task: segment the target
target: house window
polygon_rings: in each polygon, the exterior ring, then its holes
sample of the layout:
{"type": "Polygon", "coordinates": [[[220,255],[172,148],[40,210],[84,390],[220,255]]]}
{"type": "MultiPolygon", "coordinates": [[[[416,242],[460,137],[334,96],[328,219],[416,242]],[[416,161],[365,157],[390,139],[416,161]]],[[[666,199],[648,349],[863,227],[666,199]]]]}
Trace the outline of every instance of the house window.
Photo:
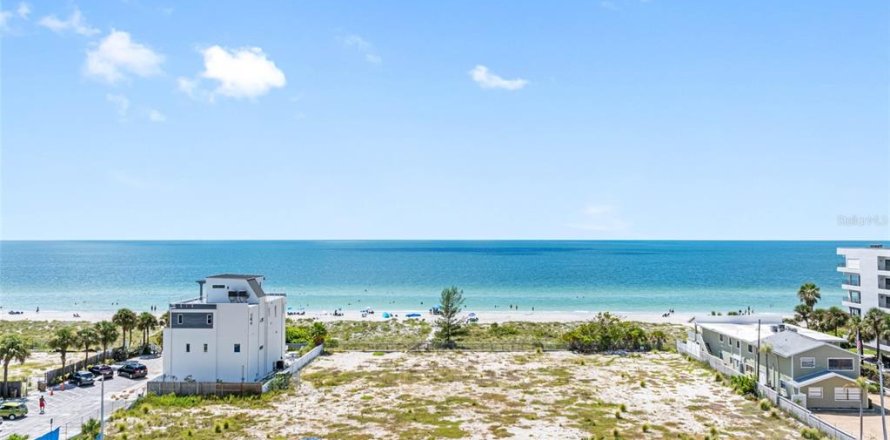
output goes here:
{"type": "Polygon", "coordinates": [[[816,367],[815,357],[803,357],[801,358],[800,359],[800,368],[805,369],[811,369],[816,367]]]}
{"type": "Polygon", "coordinates": [[[821,399],[823,396],[823,388],[821,387],[809,387],[808,390],[807,394],[808,398],[821,399]]]}
{"type": "Polygon", "coordinates": [[[208,325],[212,325],[213,321],[213,315],[211,314],[207,314],[206,321],[208,325]]]}
{"type": "Polygon", "coordinates": [[[721,333],[721,335],[719,335],[719,340],[720,342],[724,342],[724,337],[721,333]]]}
{"type": "Polygon", "coordinates": [[[753,353],[753,346],[750,344],[747,345],[747,350],[749,353],[753,353]]]}
{"type": "Polygon", "coordinates": [[[740,348],[740,341],[738,340],[736,340],[736,348],[740,348]]]}
{"type": "Polygon", "coordinates": [[[859,401],[861,397],[860,389],[852,387],[834,387],[835,401],[859,401]]]}
{"type": "Polygon", "coordinates": [[[190,344],[187,343],[185,347],[186,354],[187,353],[191,352],[190,351],[190,344]]]}
{"type": "Polygon", "coordinates": [[[234,352],[236,353],[240,353],[241,351],[241,345],[239,344],[234,344],[234,352]]]}
{"type": "Polygon", "coordinates": [[[177,314],[177,324],[183,324],[183,315],[181,314],[177,314]]]}
{"type": "Polygon", "coordinates": [[[853,371],[854,367],[853,358],[828,358],[828,370],[845,371],[853,371]]]}
{"type": "Polygon", "coordinates": [[[212,285],[212,288],[215,289],[224,289],[227,287],[224,285],[212,285]]]}
{"type": "Polygon", "coordinates": [[[203,344],[203,350],[206,354],[208,351],[208,344],[204,343],[206,344],[203,344]]]}

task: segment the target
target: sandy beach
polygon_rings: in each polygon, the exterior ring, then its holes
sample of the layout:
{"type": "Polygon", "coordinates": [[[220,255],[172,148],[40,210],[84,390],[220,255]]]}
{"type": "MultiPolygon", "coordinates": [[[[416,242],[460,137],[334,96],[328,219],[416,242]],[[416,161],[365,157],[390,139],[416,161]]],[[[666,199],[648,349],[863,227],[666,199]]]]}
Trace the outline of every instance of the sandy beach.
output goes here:
{"type": "MultiPolygon", "coordinates": [[[[480,323],[500,323],[514,321],[537,322],[570,322],[591,320],[599,311],[481,311],[477,313],[480,323]]],[[[91,311],[85,312],[41,310],[39,313],[34,311],[26,311],[22,314],[11,315],[6,312],[0,313],[0,320],[17,321],[29,320],[38,321],[72,321],[95,322],[112,319],[114,311],[91,311]],[[76,312],[80,317],[75,317],[76,312]]],[[[657,323],[686,324],[695,316],[706,316],[706,313],[674,313],[667,317],[655,312],[625,312],[617,311],[612,313],[624,319],[642,322],[657,323]]],[[[377,310],[375,314],[363,318],[360,310],[344,310],[342,316],[335,316],[331,311],[306,311],[306,315],[292,315],[291,319],[316,319],[323,322],[342,321],[383,321],[383,311],[377,310]]],[[[408,313],[421,313],[421,319],[430,320],[435,320],[435,316],[426,311],[406,310],[393,310],[388,312],[394,315],[396,319],[403,319],[408,313]]]]}

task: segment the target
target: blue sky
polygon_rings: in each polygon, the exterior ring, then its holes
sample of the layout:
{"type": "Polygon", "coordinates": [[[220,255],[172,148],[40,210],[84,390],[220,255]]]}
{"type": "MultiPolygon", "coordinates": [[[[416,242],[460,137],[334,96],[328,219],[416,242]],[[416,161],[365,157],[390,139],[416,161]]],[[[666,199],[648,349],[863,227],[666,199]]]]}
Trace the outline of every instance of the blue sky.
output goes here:
{"type": "Polygon", "coordinates": [[[132,2],[2,2],[1,86],[2,194],[0,236],[4,239],[349,239],[353,238],[762,239],[886,239],[890,234],[890,157],[888,83],[890,76],[890,9],[887,2],[697,2],[693,1],[481,2],[132,2]]]}

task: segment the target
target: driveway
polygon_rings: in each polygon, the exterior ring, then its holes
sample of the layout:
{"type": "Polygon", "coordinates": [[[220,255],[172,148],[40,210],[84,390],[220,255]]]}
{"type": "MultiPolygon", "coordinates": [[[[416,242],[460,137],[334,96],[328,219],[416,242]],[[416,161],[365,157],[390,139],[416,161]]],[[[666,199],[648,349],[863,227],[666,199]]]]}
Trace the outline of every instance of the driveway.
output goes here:
{"type": "MultiPolygon", "coordinates": [[[[820,411],[814,411],[815,414],[826,422],[837,427],[858,438],[859,432],[859,415],[858,410],[846,412],[820,411]]],[[[863,439],[868,440],[879,440],[883,438],[882,432],[879,401],[880,397],[878,394],[868,394],[873,404],[873,409],[864,411],[863,416],[863,439]]],[[[885,396],[885,406],[890,406],[890,396],[885,396]]],[[[885,411],[890,418],[890,408],[885,411]]]]}
{"type": "MultiPolygon", "coordinates": [[[[26,401],[30,412],[27,417],[14,421],[4,420],[0,427],[0,440],[14,433],[27,435],[34,439],[48,432],[51,427],[61,427],[60,438],[66,439],[79,433],[82,423],[91,418],[99,419],[100,407],[101,384],[97,382],[94,386],[76,387],[66,383],[63,391],[61,386],[54,387],[51,396],[49,390],[44,393],[30,393],[26,401]],[[46,414],[39,414],[38,400],[42,394],[46,401],[46,414]]],[[[110,416],[115,410],[128,406],[140,395],[144,394],[146,382],[160,375],[162,371],[162,358],[135,358],[147,366],[149,374],[146,378],[132,379],[116,376],[105,383],[105,417],[110,416]]],[[[118,365],[111,366],[116,370],[118,365]]]]}

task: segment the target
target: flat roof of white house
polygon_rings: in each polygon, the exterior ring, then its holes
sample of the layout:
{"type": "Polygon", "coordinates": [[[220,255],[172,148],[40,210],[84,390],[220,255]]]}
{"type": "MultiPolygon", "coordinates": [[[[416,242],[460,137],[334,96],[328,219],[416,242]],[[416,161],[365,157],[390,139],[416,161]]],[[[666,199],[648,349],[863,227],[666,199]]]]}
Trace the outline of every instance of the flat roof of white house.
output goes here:
{"type": "MultiPolygon", "coordinates": [[[[757,322],[751,323],[717,322],[695,322],[698,326],[706,329],[751,343],[757,342],[758,338],[758,326],[757,322]]],[[[760,341],[782,332],[771,332],[771,326],[778,325],[784,325],[786,330],[819,342],[830,343],[839,343],[844,341],[845,339],[790,324],[772,324],[762,323],[760,326],[760,341]]]]}

